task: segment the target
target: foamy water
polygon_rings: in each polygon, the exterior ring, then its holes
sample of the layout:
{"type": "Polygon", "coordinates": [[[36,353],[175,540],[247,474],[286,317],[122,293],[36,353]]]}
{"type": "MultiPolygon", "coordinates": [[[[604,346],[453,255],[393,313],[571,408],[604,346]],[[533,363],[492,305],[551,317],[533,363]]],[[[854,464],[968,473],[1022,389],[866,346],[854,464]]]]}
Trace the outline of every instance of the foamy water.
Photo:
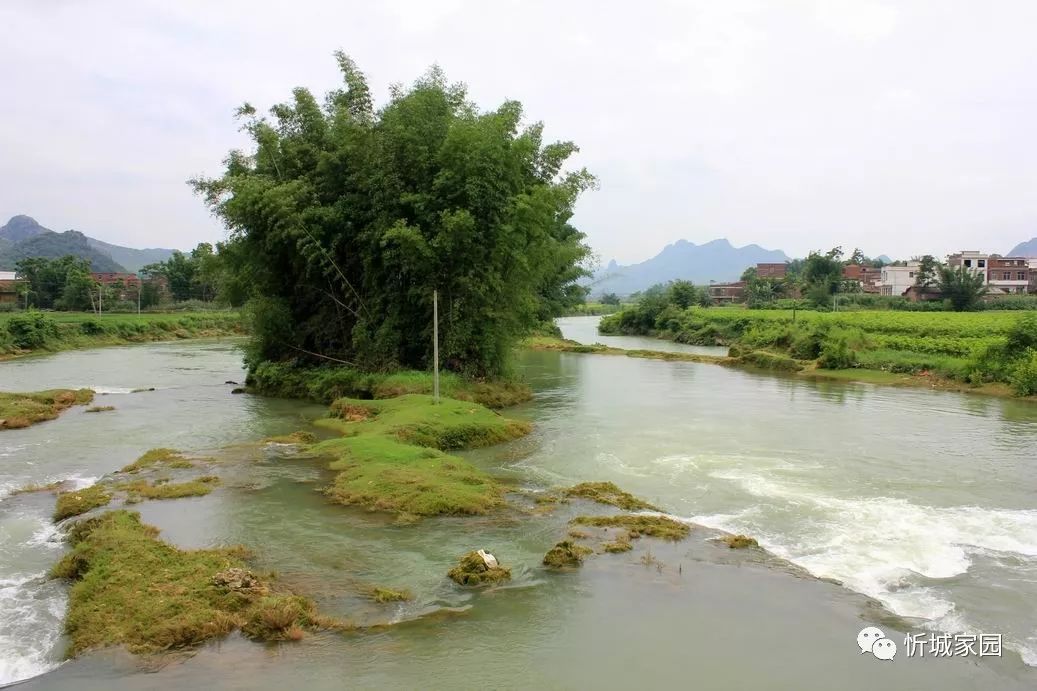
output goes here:
{"type": "Polygon", "coordinates": [[[926,506],[899,498],[879,497],[841,498],[810,488],[806,483],[779,480],[760,473],[735,468],[708,472],[710,478],[734,483],[759,502],[738,513],[695,515],[688,520],[727,531],[753,534],[765,548],[817,576],[836,579],[850,589],[873,597],[897,615],[922,620],[924,625],[949,632],[977,632],[1004,633],[1006,644],[1016,648],[1028,664],[1037,665],[1037,640],[1024,629],[1005,630],[957,601],[954,579],[969,573],[977,553],[1012,555],[1014,565],[999,564],[1002,572],[995,576],[1037,592],[1037,511],[984,508],[973,506],[943,507],[926,506]]]}

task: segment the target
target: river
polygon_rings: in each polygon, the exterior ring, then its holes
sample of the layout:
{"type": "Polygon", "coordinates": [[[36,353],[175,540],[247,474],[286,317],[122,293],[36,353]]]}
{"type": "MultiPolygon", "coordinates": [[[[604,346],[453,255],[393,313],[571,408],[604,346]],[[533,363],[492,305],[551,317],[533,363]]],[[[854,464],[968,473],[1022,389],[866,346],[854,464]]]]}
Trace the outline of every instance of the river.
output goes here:
{"type": "MultiPolygon", "coordinates": [[[[1037,662],[1037,407],[1009,400],[931,391],[805,381],[697,363],[550,352],[522,353],[520,371],[538,393],[534,401],[507,413],[536,423],[530,438],[466,454],[474,463],[533,490],[585,480],[610,480],[699,525],[751,534],[770,552],[728,550],[710,541],[707,527],[674,546],[639,541],[639,553],[593,556],[579,572],[549,575],[537,566],[545,550],[564,535],[569,506],[545,516],[430,519],[414,526],[328,504],[316,490],[329,476],[318,462],[293,458],[286,449],[256,444],[261,437],[300,429],[323,411],[318,406],[232,394],[225,381],[241,381],[240,353],[231,343],[184,342],[73,352],[0,364],[0,390],[89,385],[118,410],[93,416],[74,409],[53,422],[0,436],[0,682],[33,677],[26,689],[216,688],[607,688],[693,686],[708,688],[1034,688],[1037,662]],[[113,650],[61,664],[64,585],[42,577],[64,548],[49,516],[54,498],[48,494],[4,495],[16,486],[69,478],[85,485],[158,445],[202,452],[220,458],[224,485],[209,496],[135,506],[168,540],[186,548],[243,542],[256,549],[259,565],[314,596],[323,611],[361,623],[397,623],[392,627],[353,634],[319,634],[298,644],[256,645],[236,636],[157,668],[113,650]],[[868,623],[884,627],[892,639],[931,628],[1003,634],[1006,648],[1002,657],[876,659],[857,650],[856,633],[868,623]],[[484,545],[515,569],[511,586],[481,593],[463,592],[442,576],[459,554],[484,545]],[[414,601],[378,607],[357,594],[369,582],[411,589],[414,601]],[[649,547],[661,566],[647,569],[637,556],[649,547]]],[[[567,338],[597,340],[594,317],[560,322],[567,338]]],[[[617,347],[647,347],[644,343],[615,338],[617,347]]]]}

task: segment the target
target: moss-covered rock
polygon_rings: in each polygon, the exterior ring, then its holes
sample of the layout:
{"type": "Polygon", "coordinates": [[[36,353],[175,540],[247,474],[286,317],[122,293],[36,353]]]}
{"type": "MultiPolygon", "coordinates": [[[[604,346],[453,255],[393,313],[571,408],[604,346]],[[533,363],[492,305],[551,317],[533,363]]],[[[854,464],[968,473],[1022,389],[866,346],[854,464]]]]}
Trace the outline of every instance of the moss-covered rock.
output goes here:
{"type": "Polygon", "coordinates": [[[135,473],[145,469],[157,466],[162,466],[170,468],[191,468],[194,464],[177,450],[166,448],[156,448],[146,452],[134,462],[122,468],[120,472],[125,473],[135,473]]]}
{"type": "Polygon", "coordinates": [[[548,551],[543,559],[543,564],[551,568],[557,568],[578,567],[582,565],[584,557],[593,553],[593,550],[569,540],[558,543],[548,551]]]}
{"type": "Polygon", "coordinates": [[[448,576],[457,583],[464,586],[477,586],[492,585],[511,580],[511,569],[498,565],[494,567],[488,566],[480,554],[476,551],[472,551],[463,556],[455,567],[448,572],[448,576]]]}
{"type": "Polygon", "coordinates": [[[743,549],[751,547],[758,547],[758,541],[754,538],[740,534],[735,535],[728,535],[721,538],[721,541],[726,544],[730,549],[743,549]]]}

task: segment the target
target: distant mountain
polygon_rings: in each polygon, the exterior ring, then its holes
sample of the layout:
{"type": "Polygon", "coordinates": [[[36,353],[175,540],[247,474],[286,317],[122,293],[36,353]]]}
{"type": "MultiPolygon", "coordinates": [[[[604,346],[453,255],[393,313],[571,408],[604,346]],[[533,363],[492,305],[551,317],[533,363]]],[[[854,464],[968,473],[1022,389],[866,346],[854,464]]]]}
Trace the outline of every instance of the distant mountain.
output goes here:
{"type": "Polygon", "coordinates": [[[782,263],[789,259],[784,252],[777,250],[768,250],[754,244],[736,248],[727,239],[719,239],[700,245],[683,240],[667,246],[656,256],[642,263],[626,266],[618,265],[614,260],[603,270],[596,273],[590,287],[594,295],[610,292],[625,296],[648,288],[656,284],[678,279],[689,280],[697,284],[706,284],[710,281],[725,282],[738,280],[745,269],[758,263],[782,263]]]}
{"type": "Polygon", "coordinates": [[[165,261],[171,257],[174,251],[170,249],[156,248],[134,249],[111,244],[88,237],[88,243],[94,249],[109,256],[124,267],[130,272],[136,272],[146,265],[165,261]]]}
{"type": "Polygon", "coordinates": [[[1006,256],[1037,257],[1037,236],[1026,242],[1022,242],[1011,250],[1006,256]]]}
{"type": "Polygon", "coordinates": [[[78,231],[69,230],[63,233],[48,231],[11,245],[0,252],[0,270],[14,270],[17,262],[22,259],[34,257],[57,258],[70,255],[90,260],[92,272],[126,272],[125,268],[116,262],[109,256],[91,247],[87,237],[78,231]]]}
{"type": "Polygon", "coordinates": [[[23,215],[13,216],[8,223],[0,228],[0,270],[12,270],[16,262],[23,258],[40,256],[50,258],[56,258],[70,254],[91,260],[92,270],[102,272],[135,272],[145,265],[166,260],[172,255],[173,249],[134,249],[111,244],[86,236],[76,231],[57,233],[41,225],[33,218],[23,215]]]}
{"type": "Polygon", "coordinates": [[[0,227],[0,240],[6,241],[8,246],[50,231],[43,227],[34,219],[25,215],[16,215],[10,219],[6,225],[0,227]]]}

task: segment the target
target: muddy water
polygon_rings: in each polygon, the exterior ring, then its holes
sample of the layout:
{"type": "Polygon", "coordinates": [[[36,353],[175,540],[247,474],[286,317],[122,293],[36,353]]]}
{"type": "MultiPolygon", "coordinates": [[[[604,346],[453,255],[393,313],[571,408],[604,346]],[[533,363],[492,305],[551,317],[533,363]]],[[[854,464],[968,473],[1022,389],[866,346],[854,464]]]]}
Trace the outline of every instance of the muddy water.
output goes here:
{"type": "Polygon", "coordinates": [[[256,548],[261,565],[315,596],[323,609],[361,624],[398,622],[398,626],[358,634],[313,636],[299,645],[261,646],[235,637],[145,674],[136,660],[115,651],[60,665],[63,586],[39,577],[63,549],[49,523],[50,495],[0,497],[0,680],[37,675],[26,688],[388,688],[605,688],[695,686],[706,688],[1033,688],[1037,677],[1014,650],[1029,655],[1037,621],[1034,440],[1037,436],[1037,407],[951,394],[800,382],[705,365],[559,353],[524,353],[522,370],[539,393],[535,402],[511,413],[534,420],[537,432],[525,440],[468,454],[474,462],[531,490],[579,480],[610,479],[697,523],[752,533],[780,558],[718,547],[705,527],[674,547],[643,540],[632,554],[592,557],[581,571],[556,576],[538,568],[539,558],[563,534],[574,505],[546,515],[429,520],[418,526],[397,526],[381,517],[328,505],[315,490],[328,478],[320,463],[294,458],[289,449],[249,443],[269,434],[298,429],[321,410],[296,403],[232,396],[223,381],[241,378],[239,354],[226,344],[185,343],[90,351],[0,365],[0,389],[82,384],[114,391],[156,385],[157,392],[109,395],[116,412],[91,416],[75,410],[55,422],[0,436],[0,487],[72,477],[84,482],[110,472],[154,445],[210,451],[225,482],[210,496],[136,506],[169,540],[188,547],[242,542],[256,548]],[[858,654],[855,634],[867,623],[879,624],[895,639],[933,625],[1003,634],[1011,648],[1001,658],[880,660],[858,654]],[[478,594],[460,591],[442,576],[456,556],[475,546],[487,546],[515,569],[511,586],[478,594]],[[360,593],[370,583],[409,588],[415,600],[385,607],[367,602],[360,593]],[[816,580],[810,573],[843,581],[843,586],[816,580]]]}

